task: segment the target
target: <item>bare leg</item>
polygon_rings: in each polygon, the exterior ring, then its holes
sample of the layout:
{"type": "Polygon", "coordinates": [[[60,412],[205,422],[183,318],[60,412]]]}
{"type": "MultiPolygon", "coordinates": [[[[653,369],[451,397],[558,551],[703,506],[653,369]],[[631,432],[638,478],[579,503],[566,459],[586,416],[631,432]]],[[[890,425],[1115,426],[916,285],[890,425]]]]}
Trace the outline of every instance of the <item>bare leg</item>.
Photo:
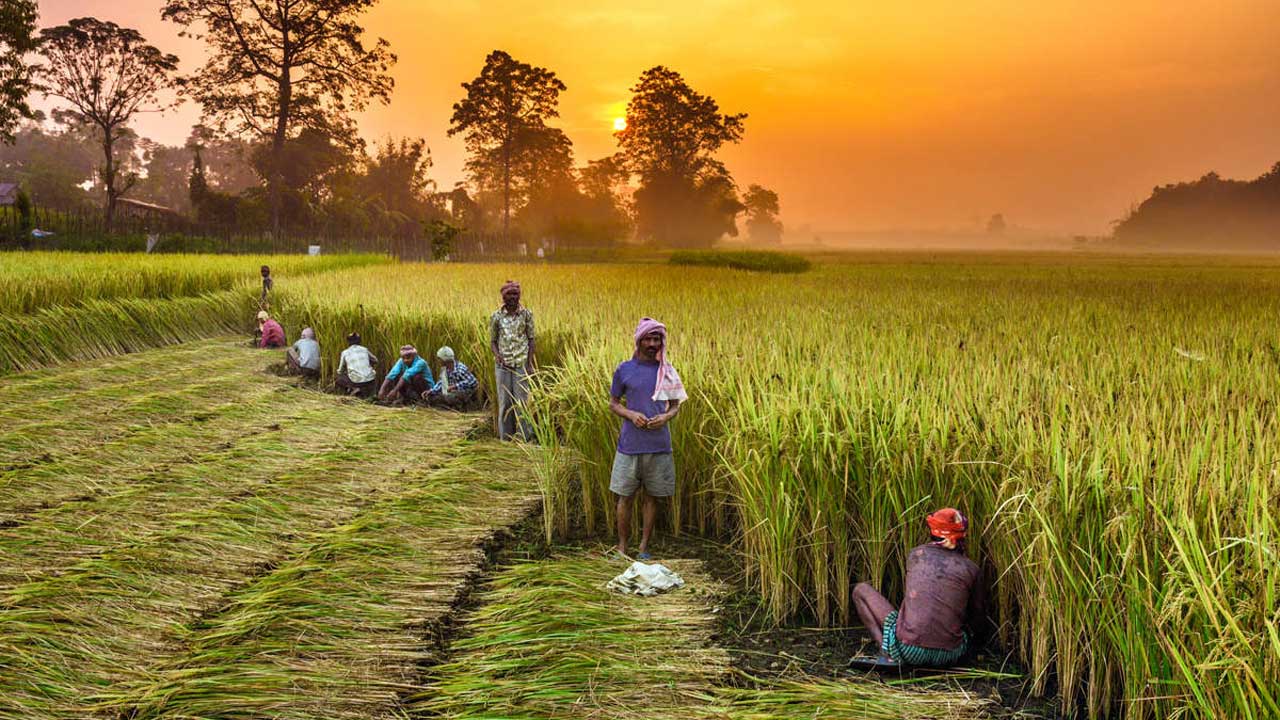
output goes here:
{"type": "Polygon", "coordinates": [[[883,626],[885,617],[896,608],[868,583],[859,583],[854,587],[853,598],[855,608],[861,620],[878,648],[883,640],[883,626]]]}
{"type": "Polygon", "coordinates": [[[655,523],[657,511],[657,499],[647,493],[643,497],[642,512],[643,521],[642,534],[642,541],[639,549],[641,553],[648,552],[649,544],[652,533],[655,523]]]}
{"type": "Polygon", "coordinates": [[[627,496],[618,495],[618,499],[616,507],[618,540],[616,548],[621,554],[626,555],[630,529],[630,521],[632,498],[627,496]]]}

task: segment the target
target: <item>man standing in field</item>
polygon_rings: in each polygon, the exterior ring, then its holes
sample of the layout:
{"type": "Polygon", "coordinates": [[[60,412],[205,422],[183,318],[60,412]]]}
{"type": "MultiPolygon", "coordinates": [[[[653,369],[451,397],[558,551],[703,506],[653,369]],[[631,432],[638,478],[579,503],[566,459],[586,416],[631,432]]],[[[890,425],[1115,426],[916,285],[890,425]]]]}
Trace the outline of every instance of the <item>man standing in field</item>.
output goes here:
{"type": "Polygon", "coordinates": [[[429,365],[418,355],[415,346],[405,344],[400,350],[401,357],[388,373],[379,392],[379,399],[384,401],[403,402],[410,402],[418,400],[433,386],[433,378],[429,365]]]}
{"type": "Polygon", "coordinates": [[[273,279],[270,273],[270,268],[266,265],[262,265],[260,270],[262,279],[262,288],[260,298],[260,310],[269,310],[269,296],[273,286],[273,279]]]}
{"type": "Polygon", "coordinates": [[[349,395],[370,396],[375,389],[377,358],[362,344],[362,339],[359,333],[352,332],[347,338],[349,345],[341,354],[335,377],[335,384],[349,395]]]}
{"type": "Polygon", "coordinates": [[[496,390],[498,397],[497,434],[500,439],[506,440],[514,436],[518,429],[521,437],[527,440],[532,435],[522,409],[528,394],[528,377],[534,368],[535,336],[533,313],[521,304],[521,288],[518,282],[508,280],[501,288],[503,305],[492,314],[490,324],[491,348],[496,362],[496,390]]]}
{"type": "Polygon", "coordinates": [[[675,417],[687,396],[678,374],[666,357],[667,329],[662,323],[647,317],[641,320],[634,334],[635,348],[633,358],[620,364],[613,375],[609,409],[623,420],[611,475],[610,490],[617,495],[617,551],[626,556],[631,527],[632,496],[642,485],[645,492],[642,507],[642,535],[637,559],[650,560],[649,546],[657,513],[658,499],[674,496],[676,478],[669,421],[675,417]]]}
{"type": "Polygon", "coordinates": [[[966,557],[964,540],[969,522],[958,510],[944,507],[926,518],[932,540],[911,550],[908,556],[904,599],[900,609],[896,609],[868,583],[859,583],[852,592],[855,608],[885,658],[903,665],[938,667],[950,666],[969,650],[971,635],[964,629],[967,619],[971,629],[983,618],[980,571],[977,565],[966,557]]]}
{"type": "Polygon", "coordinates": [[[259,347],[264,349],[269,348],[283,348],[287,344],[283,329],[279,323],[270,317],[266,310],[261,310],[257,316],[260,332],[259,347]]]}

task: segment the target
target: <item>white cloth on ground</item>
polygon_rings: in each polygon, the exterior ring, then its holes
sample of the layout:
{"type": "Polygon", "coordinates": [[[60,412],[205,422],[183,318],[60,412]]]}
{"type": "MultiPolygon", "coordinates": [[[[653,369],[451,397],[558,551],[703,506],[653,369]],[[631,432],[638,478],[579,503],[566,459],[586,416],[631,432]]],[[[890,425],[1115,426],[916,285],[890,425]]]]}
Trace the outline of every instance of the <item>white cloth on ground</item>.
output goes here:
{"type": "Polygon", "coordinates": [[[624,572],[611,580],[605,587],[609,590],[626,594],[632,594],[642,596],[651,596],[681,587],[685,584],[684,580],[672,570],[659,563],[647,564],[636,560],[624,572]]]}

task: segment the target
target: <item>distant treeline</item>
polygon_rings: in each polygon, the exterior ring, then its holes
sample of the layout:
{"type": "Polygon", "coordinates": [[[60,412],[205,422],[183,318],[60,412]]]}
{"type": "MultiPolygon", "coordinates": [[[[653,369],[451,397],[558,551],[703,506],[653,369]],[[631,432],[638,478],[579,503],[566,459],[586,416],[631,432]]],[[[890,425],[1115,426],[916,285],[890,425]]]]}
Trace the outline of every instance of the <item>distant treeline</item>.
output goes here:
{"type": "Polygon", "coordinates": [[[1114,231],[1115,240],[1127,244],[1157,246],[1161,248],[1190,249],[1280,250],[1280,161],[1267,172],[1252,181],[1224,179],[1212,172],[1195,181],[1172,184],[1156,187],[1151,196],[1118,222],[1114,231]]]}

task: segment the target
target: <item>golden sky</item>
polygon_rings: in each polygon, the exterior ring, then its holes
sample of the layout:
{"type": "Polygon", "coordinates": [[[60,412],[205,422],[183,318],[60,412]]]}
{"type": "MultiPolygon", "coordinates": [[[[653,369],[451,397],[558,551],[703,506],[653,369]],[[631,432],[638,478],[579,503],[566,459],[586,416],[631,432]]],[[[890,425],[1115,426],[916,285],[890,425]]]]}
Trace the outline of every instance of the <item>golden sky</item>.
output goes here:
{"type": "MultiPolygon", "coordinates": [[[[462,96],[459,84],[476,76],[488,51],[500,47],[523,61],[552,68],[566,84],[560,124],[574,142],[579,164],[613,152],[612,126],[640,72],[658,63],[676,69],[699,91],[716,97],[725,112],[749,112],[744,140],[723,155],[740,186],[756,182],[778,190],[788,231],[809,233],[894,228],[964,228],[1001,211],[1011,224],[1050,232],[1099,233],[1159,183],[1196,177],[1212,169],[1227,177],[1254,177],[1280,159],[1280,3],[1275,0],[1078,0],[1067,2],[918,0],[909,3],[793,0],[696,0],[641,2],[552,2],[384,0],[365,17],[369,33],[386,38],[399,57],[392,103],[366,112],[359,123],[368,138],[409,135],[425,137],[435,157],[435,179],[445,189],[461,178],[463,142],[445,137],[452,104],[462,96]]],[[[137,28],[153,43],[182,57],[184,70],[199,66],[203,47],[159,20],[160,0],[41,0],[42,26],[89,14],[137,28]]],[[[135,123],[143,136],[180,143],[199,111],[190,105],[164,116],[150,115],[135,123]]]]}

